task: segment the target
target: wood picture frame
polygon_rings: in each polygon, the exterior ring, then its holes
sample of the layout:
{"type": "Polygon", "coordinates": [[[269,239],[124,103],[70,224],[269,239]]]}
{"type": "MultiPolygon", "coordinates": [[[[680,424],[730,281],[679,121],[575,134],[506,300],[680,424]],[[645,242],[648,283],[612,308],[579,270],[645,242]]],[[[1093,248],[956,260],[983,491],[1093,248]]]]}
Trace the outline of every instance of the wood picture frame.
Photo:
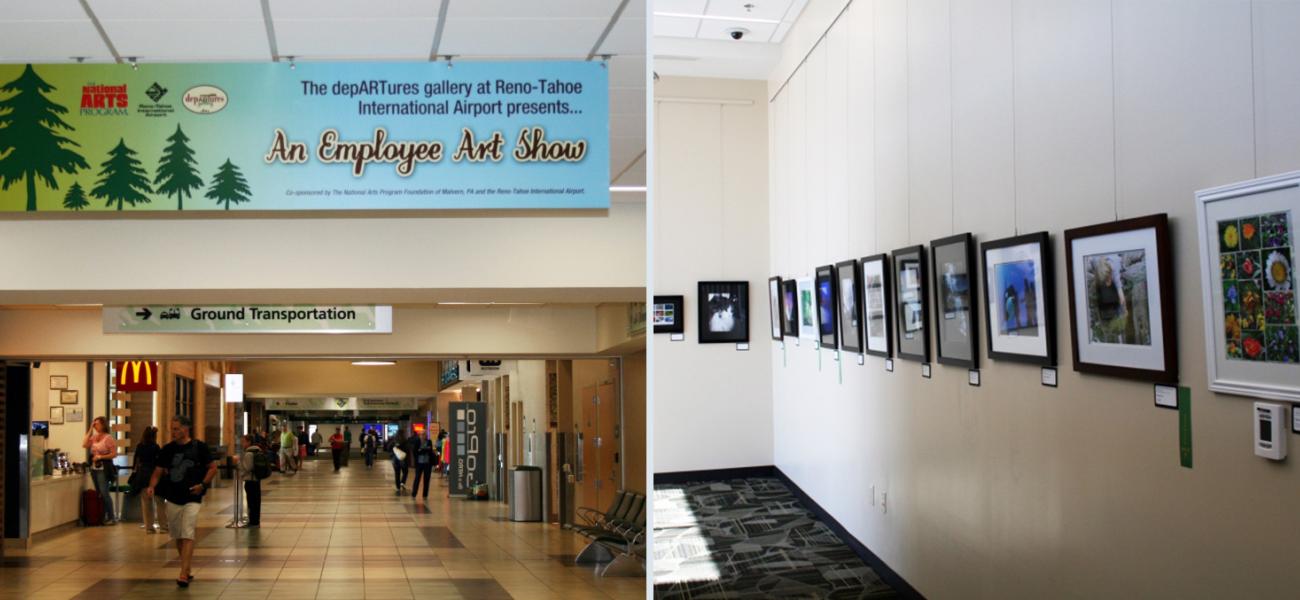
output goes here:
{"type": "Polygon", "coordinates": [[[68,388],[69,382],[69,375],[49,375],[49,389],[54,390],[63,390],[68,388]]]}
{"type": "Polygon", "coordinates": [[[895,353],[900,358],[928,363],[930,359],[928,320],[928,277],[925,245],[916,245],[895,250],[892,254],[894,271],[895,353]]]}
{"type": "Polygon", "coordinates": [[[1172,259],[1167,214],[1157,214],[1066,230],[1064,234],[1073,365],[1074,371],[1176,385],[1178,374],[1177,341],[1172,259]]]}
{"type": "Polygon", "coordinates": [[[862,258],[859,262],[860,274],[860,282],[863,292],[862,306],[863,312],[863,349],[866,354],[890,358],[893,350],[893,299],[889,255],[883,253],[862,258]]]}
{"type": "Polygon", "coordinates": [[[49,410],[50,413],[49,424],[64,424],[64,408],[61,406],[52,406],[49,410]]]}
{"type": "Polygon", "coordinates": [[[837,290],[838,319],[840,347],[847,352],[862,353],[863,349],[862,336],[863,332],[862,311],[863,295],[858,262],[855,258],[836,263],[834,267],[837,290]]]}
{"type": "Polygon", "coordinates": [[[747,343],[749,339],[749,302],[747,281],[706,281],[698,283],[698,294],[697,298],[699,322],[698,329],[698,343],[747,343]]]}
{"type": "Polygon", "coordinates": [[[79,403],[79,392],[76,390],[62,390],[60,393],[60,405],[74,405],[79,403]]]}
{"type": "Polygon", "coordinates": [[[940,364],[977,369],[979,364],[979,306],[977,266],[973,238],[970,233],[963,233],[931,241],[930,248],[932,274],[935,293],[934,311],[935,317],[934,324],[937,360],[940,364]]]}
{"type": "Polygon", "coordinates": [[[653,330],[654,334],[667,333],[684,333],[684,297],[680,295],[655,295],[653,299],[653,303],[650,316],[653,324],[653,330]]]}
{"type": "Polygon", "coordinates": [[[814,290],[816,305],[819,341],[820,347],[828,349],[838,349],[839,335],[837,320],[838,314],[838,295],[834,265],[825,265],[815,269],[814,290]]]}
{"type": "Polygon", "coordinates": [[[987,352],[990,358],[1050,367],[1056,366],[1057,352],[1055,298],[1055,277],[1050,235],[1044,231],[984,242],[981,246],[987,352]]]}

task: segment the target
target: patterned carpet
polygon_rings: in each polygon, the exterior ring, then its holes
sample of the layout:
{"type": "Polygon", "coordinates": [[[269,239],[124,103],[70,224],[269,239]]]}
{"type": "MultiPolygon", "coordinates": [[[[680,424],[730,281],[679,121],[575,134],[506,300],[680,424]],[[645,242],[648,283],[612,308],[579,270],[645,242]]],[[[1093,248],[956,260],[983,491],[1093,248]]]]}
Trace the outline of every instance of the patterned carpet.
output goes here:
{"type": "Polygon", "coordinates": [[[670,600],[738,598],[797,598],[860,599],[892,598],[897,595],[823,523],[817,520],[778,478],[751,478],[715,482],[657,485],[654,494],[654,564],[655,598],[670,600]]]}

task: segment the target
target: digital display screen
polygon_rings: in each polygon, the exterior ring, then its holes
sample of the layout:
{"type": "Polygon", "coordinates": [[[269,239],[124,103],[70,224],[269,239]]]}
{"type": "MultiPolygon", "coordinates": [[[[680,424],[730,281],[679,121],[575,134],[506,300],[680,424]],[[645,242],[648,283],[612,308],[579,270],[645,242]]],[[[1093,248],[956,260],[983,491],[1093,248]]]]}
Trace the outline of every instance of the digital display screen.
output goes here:
{"type": "Polygon", "coordinates": [[[1258,420],[1259,426],[1259,437],[1262,442],[1271,442],[1271,420],[1264,418],[1258,420]]]}

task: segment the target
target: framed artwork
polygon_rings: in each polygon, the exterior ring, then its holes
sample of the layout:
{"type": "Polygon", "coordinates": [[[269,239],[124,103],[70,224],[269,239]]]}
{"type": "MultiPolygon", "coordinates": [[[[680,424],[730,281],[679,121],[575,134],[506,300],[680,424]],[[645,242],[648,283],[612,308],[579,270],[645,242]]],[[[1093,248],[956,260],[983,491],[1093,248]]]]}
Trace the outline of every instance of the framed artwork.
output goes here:
{"type": "Polygon", "coordinates": [[[1052,250],[1048,233],[1040,232],[982,243],[983,267],[983,284],[986,299],[987,347],[990,359],[1016,361],[1049,367],[1057,365],[1052,250]]]}
{"type": "Polygon", "coordinates": [[[974,369],[978,367],[978,321],[974,245],[972,236],[967,233],[932,241],[931,252],[934,282],[936,291],[935,322],[938,363],[974,369]]]}
{"type": "Polygon", "coordinates": [[[869,354],[890,358],[892,349],[892,312],[891,308],[892,300],[889,264],[889,257],[885,253],[862,258],[860,262],[861,273],[860,282],[863,290],[864,326],[864,351],[869,354]]]}
{"type": "Polygon", "coordinates": [[[49,389],[54,390],[63,390],[68,388],[69,383],[69,379],[67,375],[51,375],[49,378],[49,389]]]}
{"type": "Polygon", "coordinates": [[[684,333],[684,296],[660,296],[656,295],[653,299],[652,313],[651,317],[655,333],[684,333]]]}
{"type": "Polygon", "coordinates": [[[815,341],[819,341],[817,319],[812,278],[801,278],[796,280],[799,300],[798,308],[799,338],[815,341]]]}
{"type": "Polygon", "coordinates": [[[797,285],[795,281],[791,279],[784,279],[782,282],[782,328],[784,336],[797,337],[799,332],[798,327],[798,294],[797,285]]]}
{"type": "Polygon", "coordinates": [[[1209,386],[1212,391],[1300,403],[1300,333],[1298,325],[1296,259],[1300,244],[1297,240],[1297,217],[1300,211],[1300,171],[1196,192],[1207,347],[1206,357],[1209,386]]]}
{"type": "Polygon", "coordinates": [[[698,287],[699,321],[699,343],[743,343],[749,341],[748,318],[748,281],[729,281],[727,282],[699,282],[698,287]]]}
{"type": "Polygon", "coordinates": [[[70,423],[76,422],[80,422],[84,420],[84,409],[80,407],[71,407],[67,409],[66,417],[66,421],[70,423]]]}
{"type": "Polygon", "coordinates": [[[1073,360],[1075,371],[1166,383],[1176,383],[1178,371],[1171,254],[1166,214],[1158,214],[1064,231],[1073,360]]]}
{"type": "Polygon", "coordinates": [[[815,281],[816,313],[818,317],[818,335],[819,343],[822,348],[838,349],[837,304],[837,289],[833,265],[827,265],[815,269],[815,281]]]}
{"type": "Polygon", "coordinates": [[[64,405],[77,404],[78,402],[78,390],[62,390],[60,393],[60,404],[64,405]]]}
{"type": "Polygon", "coordinates": [[[49,424],[64,424],[64,408],[61,406],[52,406],[50,409],[50,415],[49,424]]]}
{"type": "Polygon", "coordinates": [[[859,266],[857,260],[848,260],[835,264],[836,284],[838,294],[839,322],[839,336],[842,348],[848,352],[862,353],[862,328],[861,323],[862,289],[859,277],[859,266]]]}
{"type": "Polygon", "coordinates": [[[769,304],[770,326],[772,339],[779,341],[783,339],[783,320],[784,316],[782,286],[782,279],[778,276],[769,278],[769,304]]]}
{"type": "Polygon", "coordinates": [[[919,245],[896,250],[892,253],[895,272],[894,282],[896,325],[896,354],[901,358],[919,361],[924,363],[929,362],[929,340],[927,328],[927,274],[924,246],[919,245]]]}

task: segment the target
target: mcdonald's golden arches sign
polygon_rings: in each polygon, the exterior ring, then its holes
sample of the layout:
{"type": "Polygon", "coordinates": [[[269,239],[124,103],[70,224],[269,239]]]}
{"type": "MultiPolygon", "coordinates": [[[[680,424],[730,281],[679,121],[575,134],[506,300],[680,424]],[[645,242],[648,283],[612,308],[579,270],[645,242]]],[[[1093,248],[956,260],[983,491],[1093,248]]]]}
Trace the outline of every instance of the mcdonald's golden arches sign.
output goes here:
{"type": "Polygon", "coordinates": [[[117,391],[128,392],[147,392],[158,391],[159,363],[152,361],[116,361],[114,365],[116,373],[115,382],[117,391]]]}

